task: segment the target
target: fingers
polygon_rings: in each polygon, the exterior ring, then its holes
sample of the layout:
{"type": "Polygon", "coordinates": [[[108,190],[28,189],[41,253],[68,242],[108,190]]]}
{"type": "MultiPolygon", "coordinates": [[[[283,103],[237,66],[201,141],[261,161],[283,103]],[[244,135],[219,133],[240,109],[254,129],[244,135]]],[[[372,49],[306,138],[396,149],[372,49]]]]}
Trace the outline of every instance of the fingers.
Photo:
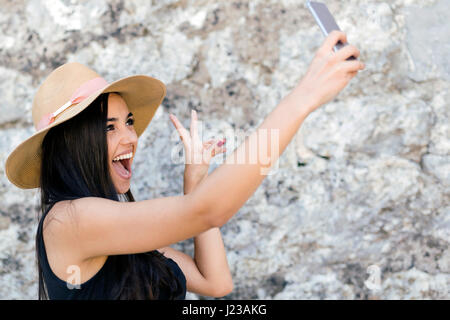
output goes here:
{"type": "Polygon", "coordinates": [[[214,143],[211,143],[207,148],[207,155],[213,157],[218,154],[226,152],[226,146],[225,148],[226,138],[223,139],[218,141],[217,140],[213,140],[214,143]]]}
{"type": "Polygon", "coordinates": [[[193,108],[191,111],[191,120],[190,131],[191,137],[195,137],[198,136],[197,126],[197,122],[198,120],[196,111],[193,108]]]}
{"type": "Polygon", "coordinates": [[[203,142],[203,144],[204,148],[208,148],[212,145],[211,144],[215,142],[215,141],[216,140],[213,139],[209,140],[205,142],[203,142]]]}
{"type": "MultiPolygon", "coordinates": [[[[198,121],[197,114],[195,110],[191,110],[191,122],[190,131],[186,130],[176,116],[172,114],[169,114],[170,119],[177,130],[180,136],[180,138],[186,146],[190,145],[193,140],[195,148],[196,138],[198,139],[197,122],[198,121]]],[[[213,157],[218,154],[222,153],[227,151],[224,145],[226,138],[221,140],[211,139],[202,143],[204,151],[205,149],[209,157],[213,157]]]]}
{"type": "Polygon", "coordinates": [[[226,138],[224,138],[224,139],[219,141],[217,144],[218,147],[219,145],[219,147],[223,145],[226,141],[226,138]]]}
{"type": "Polygon", "coordinates": [[[355,58],[359,57],[360,53],[360,52],[355,46],[351,45],[347,45],[339,50],[335,53],[335,59],[337,59],[339,61],[343,61],[352,56],[356,57],[355,58]]]}
{"type": "Polygon", "coordinates": [[[169,114],[169,116],[173,124],[178,132],[180,136],[180,139],[185,143],[191,142],[190,141],[190,135],[189,131],[186,130],[181,123],[176,117],[175,115],[171,114],[169,114]]]}
{"type": "Polygon", "coordinates": [[[196,111],[192,109],[191,112],[191,119],[190,130],[185,129],[181,123],[176,117],[176,116],[172,114],[168,114],[172,122],[179,133],[180,135],[180,139],[186,141],[190,141],[190,137],[194,138],[198,138],[198,131],[197,126],[198,120],[196,111]]]}
{"type": "Polygon", "coordinates": [[[353,55],[357,59],[360,55],[360,51],[355,46],[351,45],[346,45],[340,49],[335,53],[333,51],[333,47],[339,40],[343,43],[347,43],[347,39],[345,33],[341,31],[334,30],[329,34],[320,50],[328,57],[329,61],[340,61],[337,67],[338,68],[342,69],[346,72],[353,72],[361,70],[365,68],[365,64],[358,60],[346,60],[353,55]]]}
{"type": "Polygon", "coordinates": [[[344,44],[347,43],[347,38],[345,33],[341,31],[335,30],[333,30],[326,38],[319,51],[325,55],[327,55],[331,52],[333,52],[333,47],[338,43],[336,42],[340,41],[344,44]]]}
{"type": "Polygon", "coordinates": [[[226,152],[226,149],[225,144],[226,142],[226,138],[223,138],[225,139],[219,141],[219,142],[215,144],[215,149],[213,150],[216,150],[215,155],[218,154],[226,152]]]}
{"type": "Polygon", "coordinates": [[[346,60],[339,63],[338,62],[337,68],[341,69],[344,72],[356,72],[364,69],[365,68],[365,64],[358,60],[354,60],[346,61],[346,60]]]}

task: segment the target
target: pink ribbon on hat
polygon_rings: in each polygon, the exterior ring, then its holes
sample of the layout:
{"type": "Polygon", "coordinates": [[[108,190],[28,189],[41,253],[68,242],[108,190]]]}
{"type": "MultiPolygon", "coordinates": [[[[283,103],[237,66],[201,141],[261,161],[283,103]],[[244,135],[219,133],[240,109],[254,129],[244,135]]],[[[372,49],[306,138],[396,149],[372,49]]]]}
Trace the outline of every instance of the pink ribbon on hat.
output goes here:
{"type": "Polygon", "coordinates": [[[79,103],[96,91],[108,85],[107,81],[101,77],[97,77],[83,83],[79,88],[78,87],[72,95],[69,101],[68,101],[54,112],[44,115],[39,122],[37,126],[37,131],[53,123],[58,115],[73,105],[79,103]]]}

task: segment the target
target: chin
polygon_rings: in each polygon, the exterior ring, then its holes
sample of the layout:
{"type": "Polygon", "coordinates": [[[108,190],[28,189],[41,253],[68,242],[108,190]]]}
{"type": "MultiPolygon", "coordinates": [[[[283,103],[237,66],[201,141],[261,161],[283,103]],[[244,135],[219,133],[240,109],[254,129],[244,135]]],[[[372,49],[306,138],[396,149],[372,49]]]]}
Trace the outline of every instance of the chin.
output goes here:
{"type": "Polygon", "coordinates": [[[124,194],[129,191],[130,187],[129,189],[129,185],[127,188],[119,188],[118,191],[119,194],[124,194]]]}
{"type": "Polygon", "coordinates": [[[123,194],[127,192],[130,188],[130,183],[122,183],[119,185],[115,183],[115,188],[118,194],[123,194]]]}

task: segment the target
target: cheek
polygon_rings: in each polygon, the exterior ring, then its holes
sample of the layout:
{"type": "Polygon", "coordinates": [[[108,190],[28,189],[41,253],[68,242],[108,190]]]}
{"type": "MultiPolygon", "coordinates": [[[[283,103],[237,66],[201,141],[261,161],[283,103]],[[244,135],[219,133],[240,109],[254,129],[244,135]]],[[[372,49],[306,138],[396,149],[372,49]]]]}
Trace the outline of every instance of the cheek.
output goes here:
{"type": "Polygon", "coordinates": [[[108,158],[110,163],[112,159],[112,158],[114,154],[113,155],[114,147],[113,149],[114,143],[113,138],[112,140],[109,136],[107,140],[108,150],[108,158]]]}
{"type": "Polygon", "coordinates": [[[132,132],[134,136],[134,139],[137,140],[138,138],[136,131],[133,125],[132,130],[132,132]]]}

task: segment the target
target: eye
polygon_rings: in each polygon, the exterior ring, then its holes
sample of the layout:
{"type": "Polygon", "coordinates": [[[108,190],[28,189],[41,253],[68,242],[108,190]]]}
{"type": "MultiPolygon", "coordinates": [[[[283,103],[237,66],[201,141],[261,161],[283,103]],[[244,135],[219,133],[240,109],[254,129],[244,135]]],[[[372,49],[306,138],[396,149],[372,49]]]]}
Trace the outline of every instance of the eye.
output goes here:
{"type": "MultiPolygon", "coordinates": [[[[134,125],[135,121],[133,118],[129,118],[127,122],[128,123],[130,123],[130,125],[134,125]]],[[[111,131],[108,129],[114,129],[114,125],[109,125],[108,127],[107,125],[106,131],[111,131]]]]}

